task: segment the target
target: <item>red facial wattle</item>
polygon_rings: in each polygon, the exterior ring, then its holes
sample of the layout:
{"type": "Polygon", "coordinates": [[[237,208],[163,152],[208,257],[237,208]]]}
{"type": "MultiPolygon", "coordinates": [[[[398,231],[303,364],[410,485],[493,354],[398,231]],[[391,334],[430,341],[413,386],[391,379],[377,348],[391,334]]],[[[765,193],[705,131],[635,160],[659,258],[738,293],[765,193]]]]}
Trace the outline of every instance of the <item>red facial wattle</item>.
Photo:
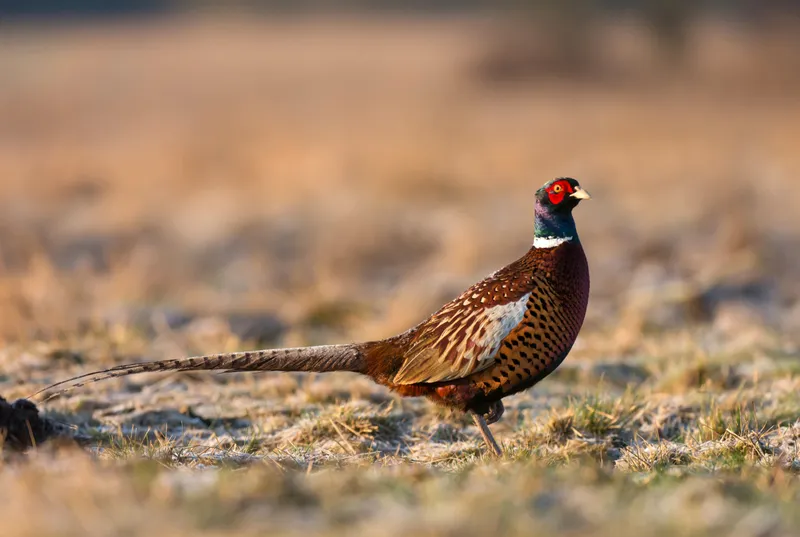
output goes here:
{"type": "Polygon", "coordinates": [[[550,201],[552,204],[556,205],[560,204],[563,200],[565,195],[565,191],[561,189],[558,193],[553,191],[548,192],[550,201]]]}
{"type": "Polygon", "coordinates": [[[574,193],[574,189],[570,183],[566,181],[558,181],[552,185],[547,191],[549,196],[550,202],[554,205],[560,204],[564,199],[566,195],[574,193]]]}

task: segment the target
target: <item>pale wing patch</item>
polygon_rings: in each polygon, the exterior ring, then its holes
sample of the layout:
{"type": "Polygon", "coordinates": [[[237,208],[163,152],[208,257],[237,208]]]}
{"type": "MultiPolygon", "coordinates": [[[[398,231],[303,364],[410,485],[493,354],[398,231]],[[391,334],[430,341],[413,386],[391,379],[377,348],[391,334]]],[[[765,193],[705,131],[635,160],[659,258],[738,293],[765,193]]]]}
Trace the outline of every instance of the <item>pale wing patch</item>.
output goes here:
{"type": "Polygon", "coordinates": [[[452,308],[447,308],[440,312],[439,322],[431,327],[431,333],[426,335],[420,342],[421,348],[411,353],[393,380],[397,384],[406,384],[440,382],[463,378],[488,367],[492,364],[503,340],[523,319],[530,293],[526,293],[516,301],[483,309],[459,309],[460,301],[452,308]]]}

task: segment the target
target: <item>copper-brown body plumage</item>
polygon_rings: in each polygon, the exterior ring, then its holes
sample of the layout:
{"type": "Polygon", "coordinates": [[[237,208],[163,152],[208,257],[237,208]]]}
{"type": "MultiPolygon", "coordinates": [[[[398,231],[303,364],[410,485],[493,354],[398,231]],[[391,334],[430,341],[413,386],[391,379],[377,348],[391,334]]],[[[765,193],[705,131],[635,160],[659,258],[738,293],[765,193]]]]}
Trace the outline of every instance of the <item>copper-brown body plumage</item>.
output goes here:
{"type": "Polygon", "coordinates": [[[426,328],[439,320],[442,311],[448,312],[447,306],[416,327],[397,337],[371,344],[366,350],[365,374],[405,396],[426,396],[438,403],[461,410],[485,414],[491,404],[502,398],[530,387],[553,371],[569,352],[583,322],[588,301],[589,286],[588,265],[580,242],[563,244],[549,251],[532,248],[525,256],[472,287],[450,303],[464,308],[476,307],[463,304],[467,297],[478,295],[470,304],[481,305],[480,298],[487,298],[486,304],[495,305],[505,289],[508,298],[518,298],[528,294],[523,319],[501,342],[490,366],[459,379],[450,381],[397,384],[393,379],[407,359],[406,351],[426,328]]]}

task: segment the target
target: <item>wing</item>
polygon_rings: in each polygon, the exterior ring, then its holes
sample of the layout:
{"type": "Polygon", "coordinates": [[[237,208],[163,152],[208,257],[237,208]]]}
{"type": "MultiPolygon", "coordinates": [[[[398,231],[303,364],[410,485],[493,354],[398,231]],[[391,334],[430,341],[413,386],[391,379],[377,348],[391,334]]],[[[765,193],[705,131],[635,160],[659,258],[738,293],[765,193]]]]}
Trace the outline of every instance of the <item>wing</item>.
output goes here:
{"type": "Polygon", "coordinates": [[[393,379],[394,384],[432,383],[463,378],[491,366],[504,338],[522,321],[528,300],[536,285],[532,268],[524,265],[524,258],[474,285],[457,298],[446,305],[417,328],[404,358],[403,364],[393,379]]]}

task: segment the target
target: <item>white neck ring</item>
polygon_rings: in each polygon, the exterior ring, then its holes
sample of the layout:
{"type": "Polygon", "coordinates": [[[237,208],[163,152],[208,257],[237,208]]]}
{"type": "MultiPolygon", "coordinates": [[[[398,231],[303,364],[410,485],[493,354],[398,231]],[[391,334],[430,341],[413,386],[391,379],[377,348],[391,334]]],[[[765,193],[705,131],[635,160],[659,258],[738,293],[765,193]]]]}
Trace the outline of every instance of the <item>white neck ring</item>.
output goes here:
{"type": "Polygon", "coordinates": [[[574,237],[535,237],[533,244],[533,248],[553,248],[571,240],[574,237]]]}

